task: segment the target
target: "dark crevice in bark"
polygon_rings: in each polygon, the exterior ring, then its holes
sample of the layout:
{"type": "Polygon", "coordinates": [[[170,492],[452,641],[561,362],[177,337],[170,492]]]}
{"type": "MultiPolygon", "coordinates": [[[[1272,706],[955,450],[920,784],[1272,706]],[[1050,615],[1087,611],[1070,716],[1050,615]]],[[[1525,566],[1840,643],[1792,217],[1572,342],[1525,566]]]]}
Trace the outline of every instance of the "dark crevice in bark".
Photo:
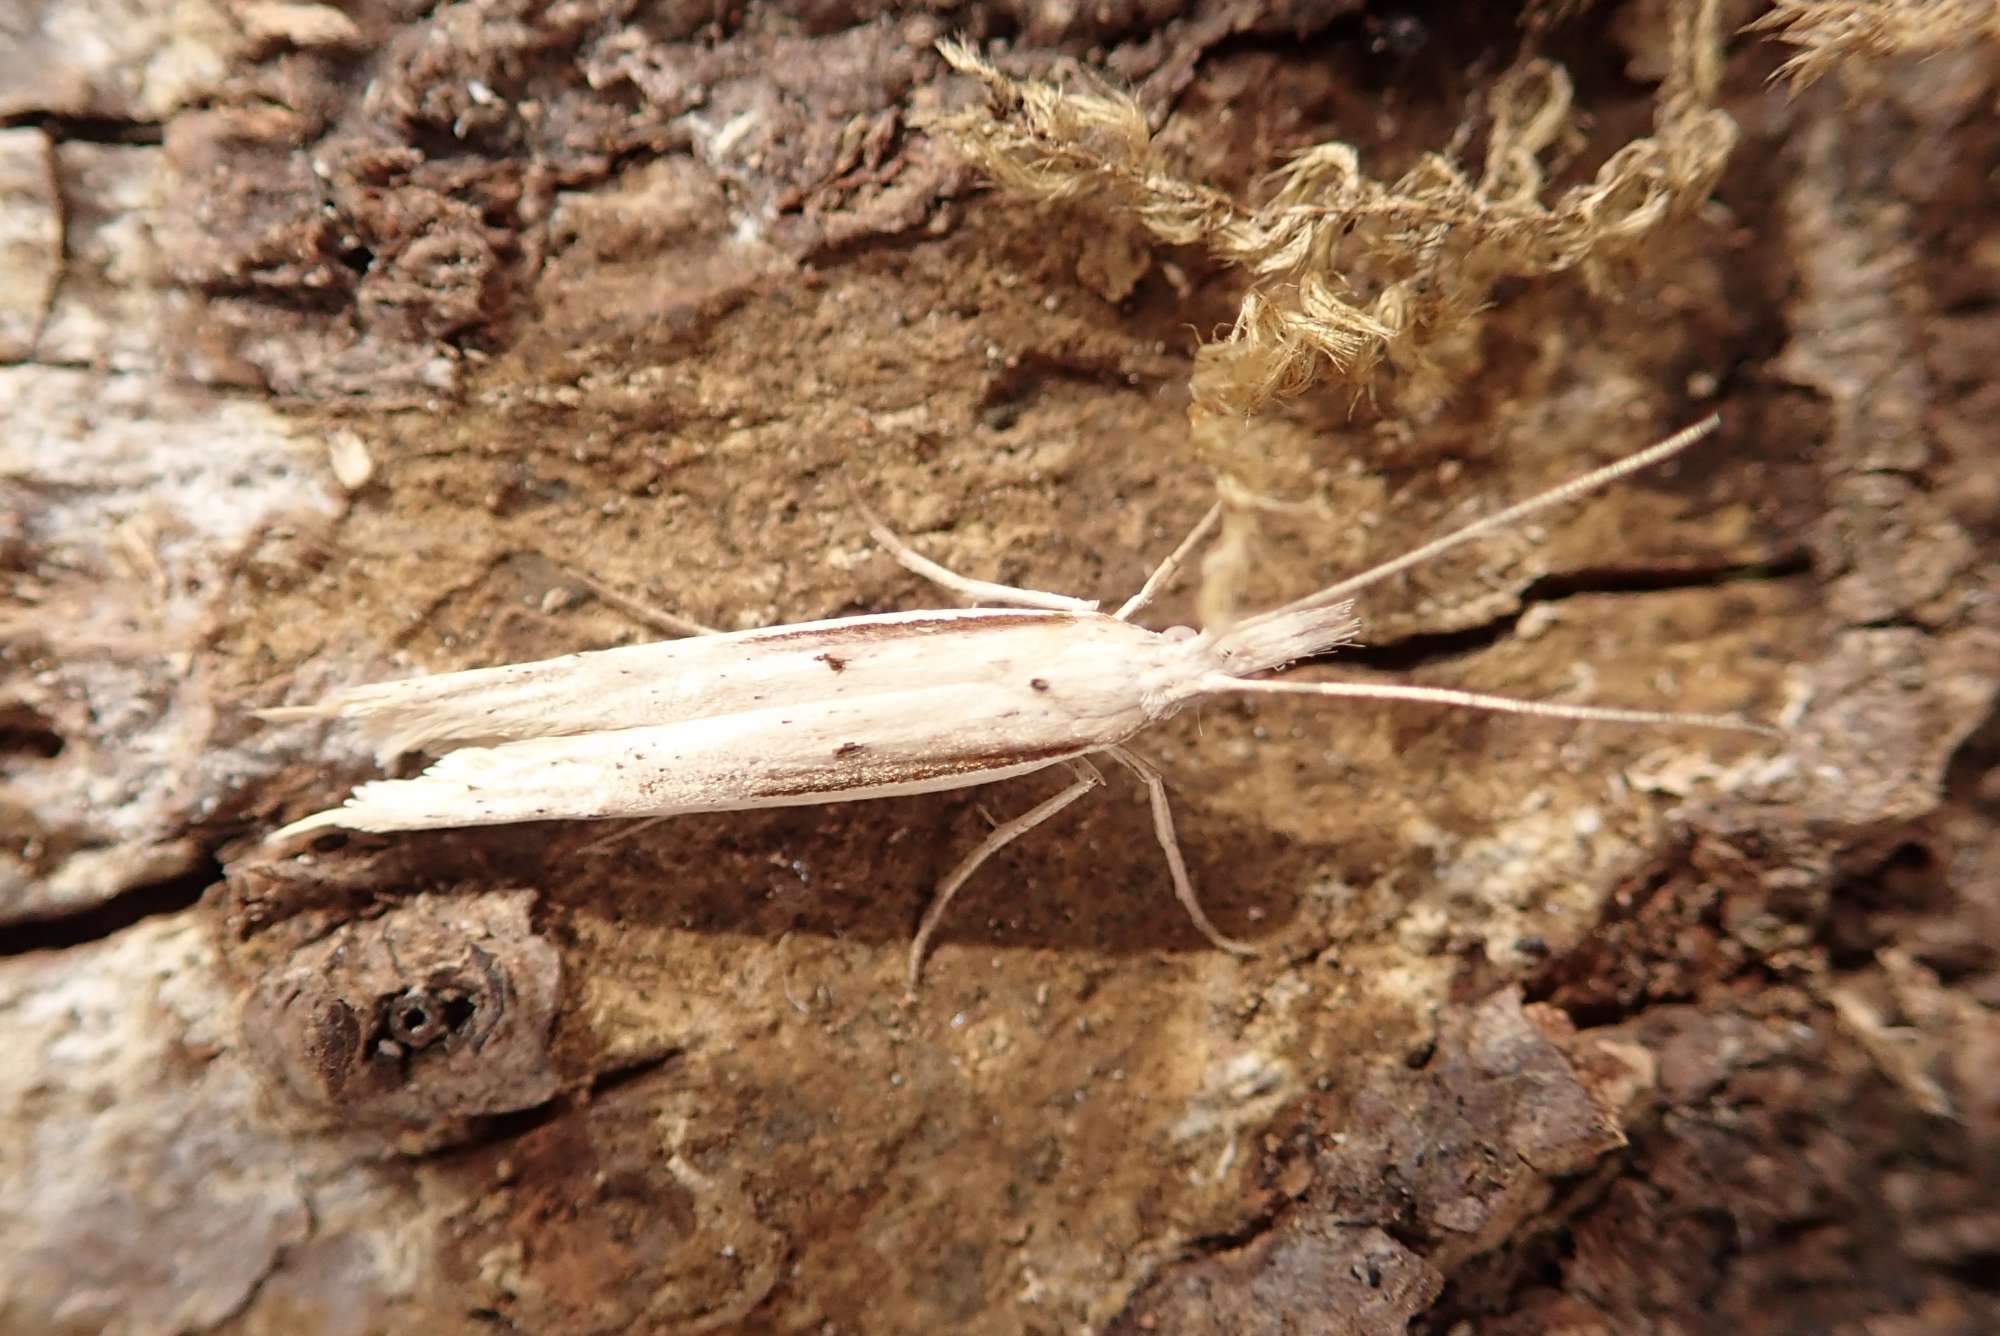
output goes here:
{"type": "Polygon", "coordinates": [[[412,1159],[437,1164],[450,1164],[523,1138],[553,1122],[577,1106],[573,1098],[560,1094],[527,1108],[477,1118],[469,1124],[468,1135],[426,1148],[412,1155],[412,1159]]]}
{"type": "Polygon", "coordinates": [[[473,1136],[440,1147],[423,1158],[451,1160],[521,1139],[603,1097],[639,1081],[676,1061],[682,1050],[674,1049],[661,1054],[640,1058],[594,1074],[580,1092],[565,1093],[530,1107],[487,1117],[479,1121],[473,1136]]]}
{"type": "Polygon", "coordinates": [[[211,852],[205,852],[199,862],[183,874],[134,888],[72,914],[0,926],[0,959],[34,952],[69,950],[109,938],[147,919],[181,913],[196,906],[209,886],[222,880],[222,867],[211,852]]]}
{"type": "Polygon", "coordinates": [[[680,1056],[680,1050],[674,1049],[661,1054],[638,1059],[603,1071],[594,1076],[589,1087],[589,1098],[600,1098],[639,1081],[669,1065],[680,1056]]]}
{"type": "Polygon", "coordinates": [[[1533,581],[1521,595],[1521,609],[1476,626],[1451,631],[1419,633],[1387,641],[1344,647],[1328,657],[1328,662],[1386,672],[1404,672],[1455,659],[1491,647],[1513,633],[1522,615],[1531,607],[1589,595],[1633,595],[1724,587],[1731,584],[1795,578],[1811,573],[1810,556],[1801,549],[1766,562],[1683,569],[1602,567],[1545,576],[1533,581]]]}
{"type": "Polygon", "coordinates": [[[1775,581],[1809,574],[1812,568],[1809,554],[1802,547],[1768,561],[1675,569],[1670,567],[1640,568],[1600,567],[1549,575],[1535,580],[1523,596],[1525,604],[1552,602],[1579,595],[1662,592],[1721,587],[1737,583],[1775,581]]]}
{"type": "Polygon", "coordinates": [[[110,117],[96,117],[36,111],[0,116],[0,128],[35,128],[57,142],[80,142],[113,145],[158,145],[164,142],[164,124],[157,121],[139,121],[110,117]]]}
{"type": "Polygon", "coordinates": [[[49,760],[59,756],[66,746],[66,741],[49,718],[24,702],[0,707],[0,759],[12,756],[35,760],[49,760]]]}
{"type": "Polygon", "coordinates": [[[1946,1273],[1959,1283],[1988,1294],[2000,1294],[2000,1252],[1985,1251],[1970,1254],[1955,1260],[1945,1267],[1946,1273]]]}
{"type": "Polygon", "coordinates": [[[1450,632],[1424,632],[1387,641],[1343,647],[1321,660],[1335,666],[1359,667],[1387,673],[1405,673],[1424,666],[1451,661],[1493,646],[1512,632],[1520,614],[1512,613],[1500,619],[1450,632]]]}
{"type": "Polygon", "coordinates": [[[1277,1227],[1282,1212],[1274,1211],[1253,1216],[1236,1229],[1225,1232],[1203,1235],[1190,1239],[1186,1245],[1186,1255],[1197,1257],[1206,1257],[1240,1250],[1277,1227]]]}
{"type": "Polygon", "coordinates": [[[2000,768],[2000,705],[1996,705],[1986,718],[1962,743],[1947,764],[1943,787],[1947,798],[1974,806],[1990,808],[2000,816],[2000,794],[1987,789],[1983,782],[1987,773],[2000,768]]]}

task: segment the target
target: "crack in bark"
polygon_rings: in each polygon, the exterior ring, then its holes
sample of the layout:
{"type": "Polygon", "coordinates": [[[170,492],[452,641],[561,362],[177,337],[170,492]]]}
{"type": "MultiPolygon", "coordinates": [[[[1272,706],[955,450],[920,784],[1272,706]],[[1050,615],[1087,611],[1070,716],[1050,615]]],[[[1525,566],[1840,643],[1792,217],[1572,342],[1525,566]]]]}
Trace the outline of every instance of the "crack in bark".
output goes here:
{"type": "Polygon", "coordinates": [[[197,905],[209,887],[223,880],[223,871],[213,849],[204,847],[190,870],[165,879],[137,886],[74,913],[16,922],[0,927],[0,959],[38,952],[71,950],[108,939],[148,919],[182,913],[197,905]]]}
{"type": "Polygon", "coordinates": [[[1345,647],[1319,661],[1386,672],[1406,672],[1451,661],[1492,647],[1513,634],[1522,617],[1533,607],[1590,595],[1636,595],[1722,588],[1733,584],[1782,581],[1810,574],[1812,567],[1809,552],[1795,547],[1763,562],[1721,564],[1704,568],[1678,569],[1601,567],[1544,575],[1533,580],[1520,594],[1520,608],[1473,626],[1447,631],[1419,632],[1385,641],[1345,647]]]}
{"type": "Polygon", "coordinates": [[[591,1102],[638,1082],[681,1059],[682,1049],[677,1048],[614,1065],[591,1075],[581,1089],[562,1092],[532,1107],[482,1117],[472,1135],[442,1144],[410,1158],[433,1162],[449,1161],[519,1140],[567,1116],[585,1109],[591,1102]]]}
{"type": "Polygon", "coordinates": [[[303,1235],[293,1243],[282,1244],[275,1248],[267,1265],[247,1286],[239,1302],[199,1330],[205,1331],[221,1331],[238,1323],[255,1308],[267,1283],[282,1273],[295,1250],[314,1241],[320,1229],[319,1213],[314,1207],[311,1196],[300,1179],[294,1178],[293,1184],[301,1208],[305,1216],[305,1229],[303,1235]]]}
{"type": "Polygon", "coordinates": [[[155,120],[133,120],[104,116],[85,116],[47,111],[31,111],[0,116],[0,129],[31,128],[41,130],[53,143],[78,142],[121,146],[136,145],[161,145],[164,141],[164,122],[155,120]]]}
{"type": "Polygon", "coordinates": [[[1243,1250],[1278,1228],[1287,1208],[1294,1204],[1289,1199],[1253,1215],[1235,1229],[1196,1236],[1187,1240],[1181,1250],[1181,1260],[1192,1257],[1209,1257],[1243,1250]]]}
{"type": "Polygon", "coordinates": [[[677,1060],[683,1051],[674,1047],[658,1054],[646,1056],[606,1068],[592,1076],[587,1093],[590,1099],[600,1098],[641,1080],[677,1060]]]}

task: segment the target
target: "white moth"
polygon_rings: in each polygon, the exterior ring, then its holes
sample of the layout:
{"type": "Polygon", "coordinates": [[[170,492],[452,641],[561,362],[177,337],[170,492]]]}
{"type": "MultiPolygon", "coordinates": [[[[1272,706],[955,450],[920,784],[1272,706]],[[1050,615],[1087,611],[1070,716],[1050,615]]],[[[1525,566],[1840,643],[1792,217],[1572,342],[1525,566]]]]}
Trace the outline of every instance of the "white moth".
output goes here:
{"type": "Polygon", "coordinates": [[[1075,598],[966,579],[923,559],[877,524],[875,538],[904,564],[964,597],[1017,607],[898,612],[707,635],[350,688],[316,704],[263,711],[269,720],[354,719],[386,761],[411,750],[443,754],[417,778],[362,783],[342,805],[282,827],[273,841],[330,826],[383,832],[557,819],[664,818],[692,813],[859,800],[970,787],[1067,764],[1076,778],[1066,789],[994,830],[940,883],[910,948],[909,981],[914,989],[926,947],[954,893],[988,857],[1103,782],[1089,758],[1105,754],[1133,772],[1149,793],[1156,830],[1178,898],[1204,936],[1225,951],[1255,953],[1217,931],[1200,908],[1175,836],[1163,781],[1124,742],[1196,702],[1236,693],[1273,693],[1424,702],[1560,719],[1772,731],[1731,717],[1558,704],[1417,686],[1268,680],[1256,676],[1351,643],[1358,624],[1347,596],[1439,553],[1675,455],[1719,425],[1713,417],[1637,454],[1547,491],[1326,589],[1217,631],[1147,630],[1130,620],[1174,574],[1219,517],[1212,511],[1115,614],[1075,598]]]}

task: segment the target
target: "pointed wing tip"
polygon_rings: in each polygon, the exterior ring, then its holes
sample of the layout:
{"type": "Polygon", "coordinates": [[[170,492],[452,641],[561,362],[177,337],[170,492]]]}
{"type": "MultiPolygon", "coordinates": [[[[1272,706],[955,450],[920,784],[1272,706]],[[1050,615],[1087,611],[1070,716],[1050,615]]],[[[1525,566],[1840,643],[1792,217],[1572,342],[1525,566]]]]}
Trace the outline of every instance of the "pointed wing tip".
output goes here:
{"type": "Polygon", "coordinates": [[[344,808],[336,807],[313,814],[279,828],[264,837],[264,843],[268,846],[277,846],[293,843],[301,836],[326,828],[337,828],[345,826],[348,814],[344,808]]]}

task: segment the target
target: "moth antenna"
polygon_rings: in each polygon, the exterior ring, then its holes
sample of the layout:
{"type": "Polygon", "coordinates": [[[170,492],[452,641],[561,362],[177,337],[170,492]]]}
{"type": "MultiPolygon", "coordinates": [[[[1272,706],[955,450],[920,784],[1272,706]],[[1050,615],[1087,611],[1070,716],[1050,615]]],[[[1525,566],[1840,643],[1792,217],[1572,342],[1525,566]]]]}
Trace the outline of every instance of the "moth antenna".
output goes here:
{"type": "Polygon", "coordinates": [[[1602,488],[1630,474],[1669,459],[1718,429],[1721,416],[1712,415],[1633,455],[1573,479],[1424,544],[1404,554],[1281,607],[1246,619],[1238,628],[1263,624],[1332,604],[1482,535],[1510,526],[1527,517],[1602,488]]]}
{"type": "Polygon", "coordinates": [[[1573,705],[1425,686],[1347,682],[1297,682],[1234,678],[1222,673],[1205,676],[1201,684],[1204,694],[1241,693],[1307,695],[1421,703],[1546,718],[1646,726],[1659,725],[1711,728],[1782,738],[1782,729],[1733,716],[1573,705]]]}
{"type": "Polygon", "coordinates": [[[724,634],[721,630],[681,615],[654,606],[622,592],[569,563],[548,556],[544,552],[544,557],[598,600],[629,615],[642,623],[676,636],[690,637],[724,634]]]}

